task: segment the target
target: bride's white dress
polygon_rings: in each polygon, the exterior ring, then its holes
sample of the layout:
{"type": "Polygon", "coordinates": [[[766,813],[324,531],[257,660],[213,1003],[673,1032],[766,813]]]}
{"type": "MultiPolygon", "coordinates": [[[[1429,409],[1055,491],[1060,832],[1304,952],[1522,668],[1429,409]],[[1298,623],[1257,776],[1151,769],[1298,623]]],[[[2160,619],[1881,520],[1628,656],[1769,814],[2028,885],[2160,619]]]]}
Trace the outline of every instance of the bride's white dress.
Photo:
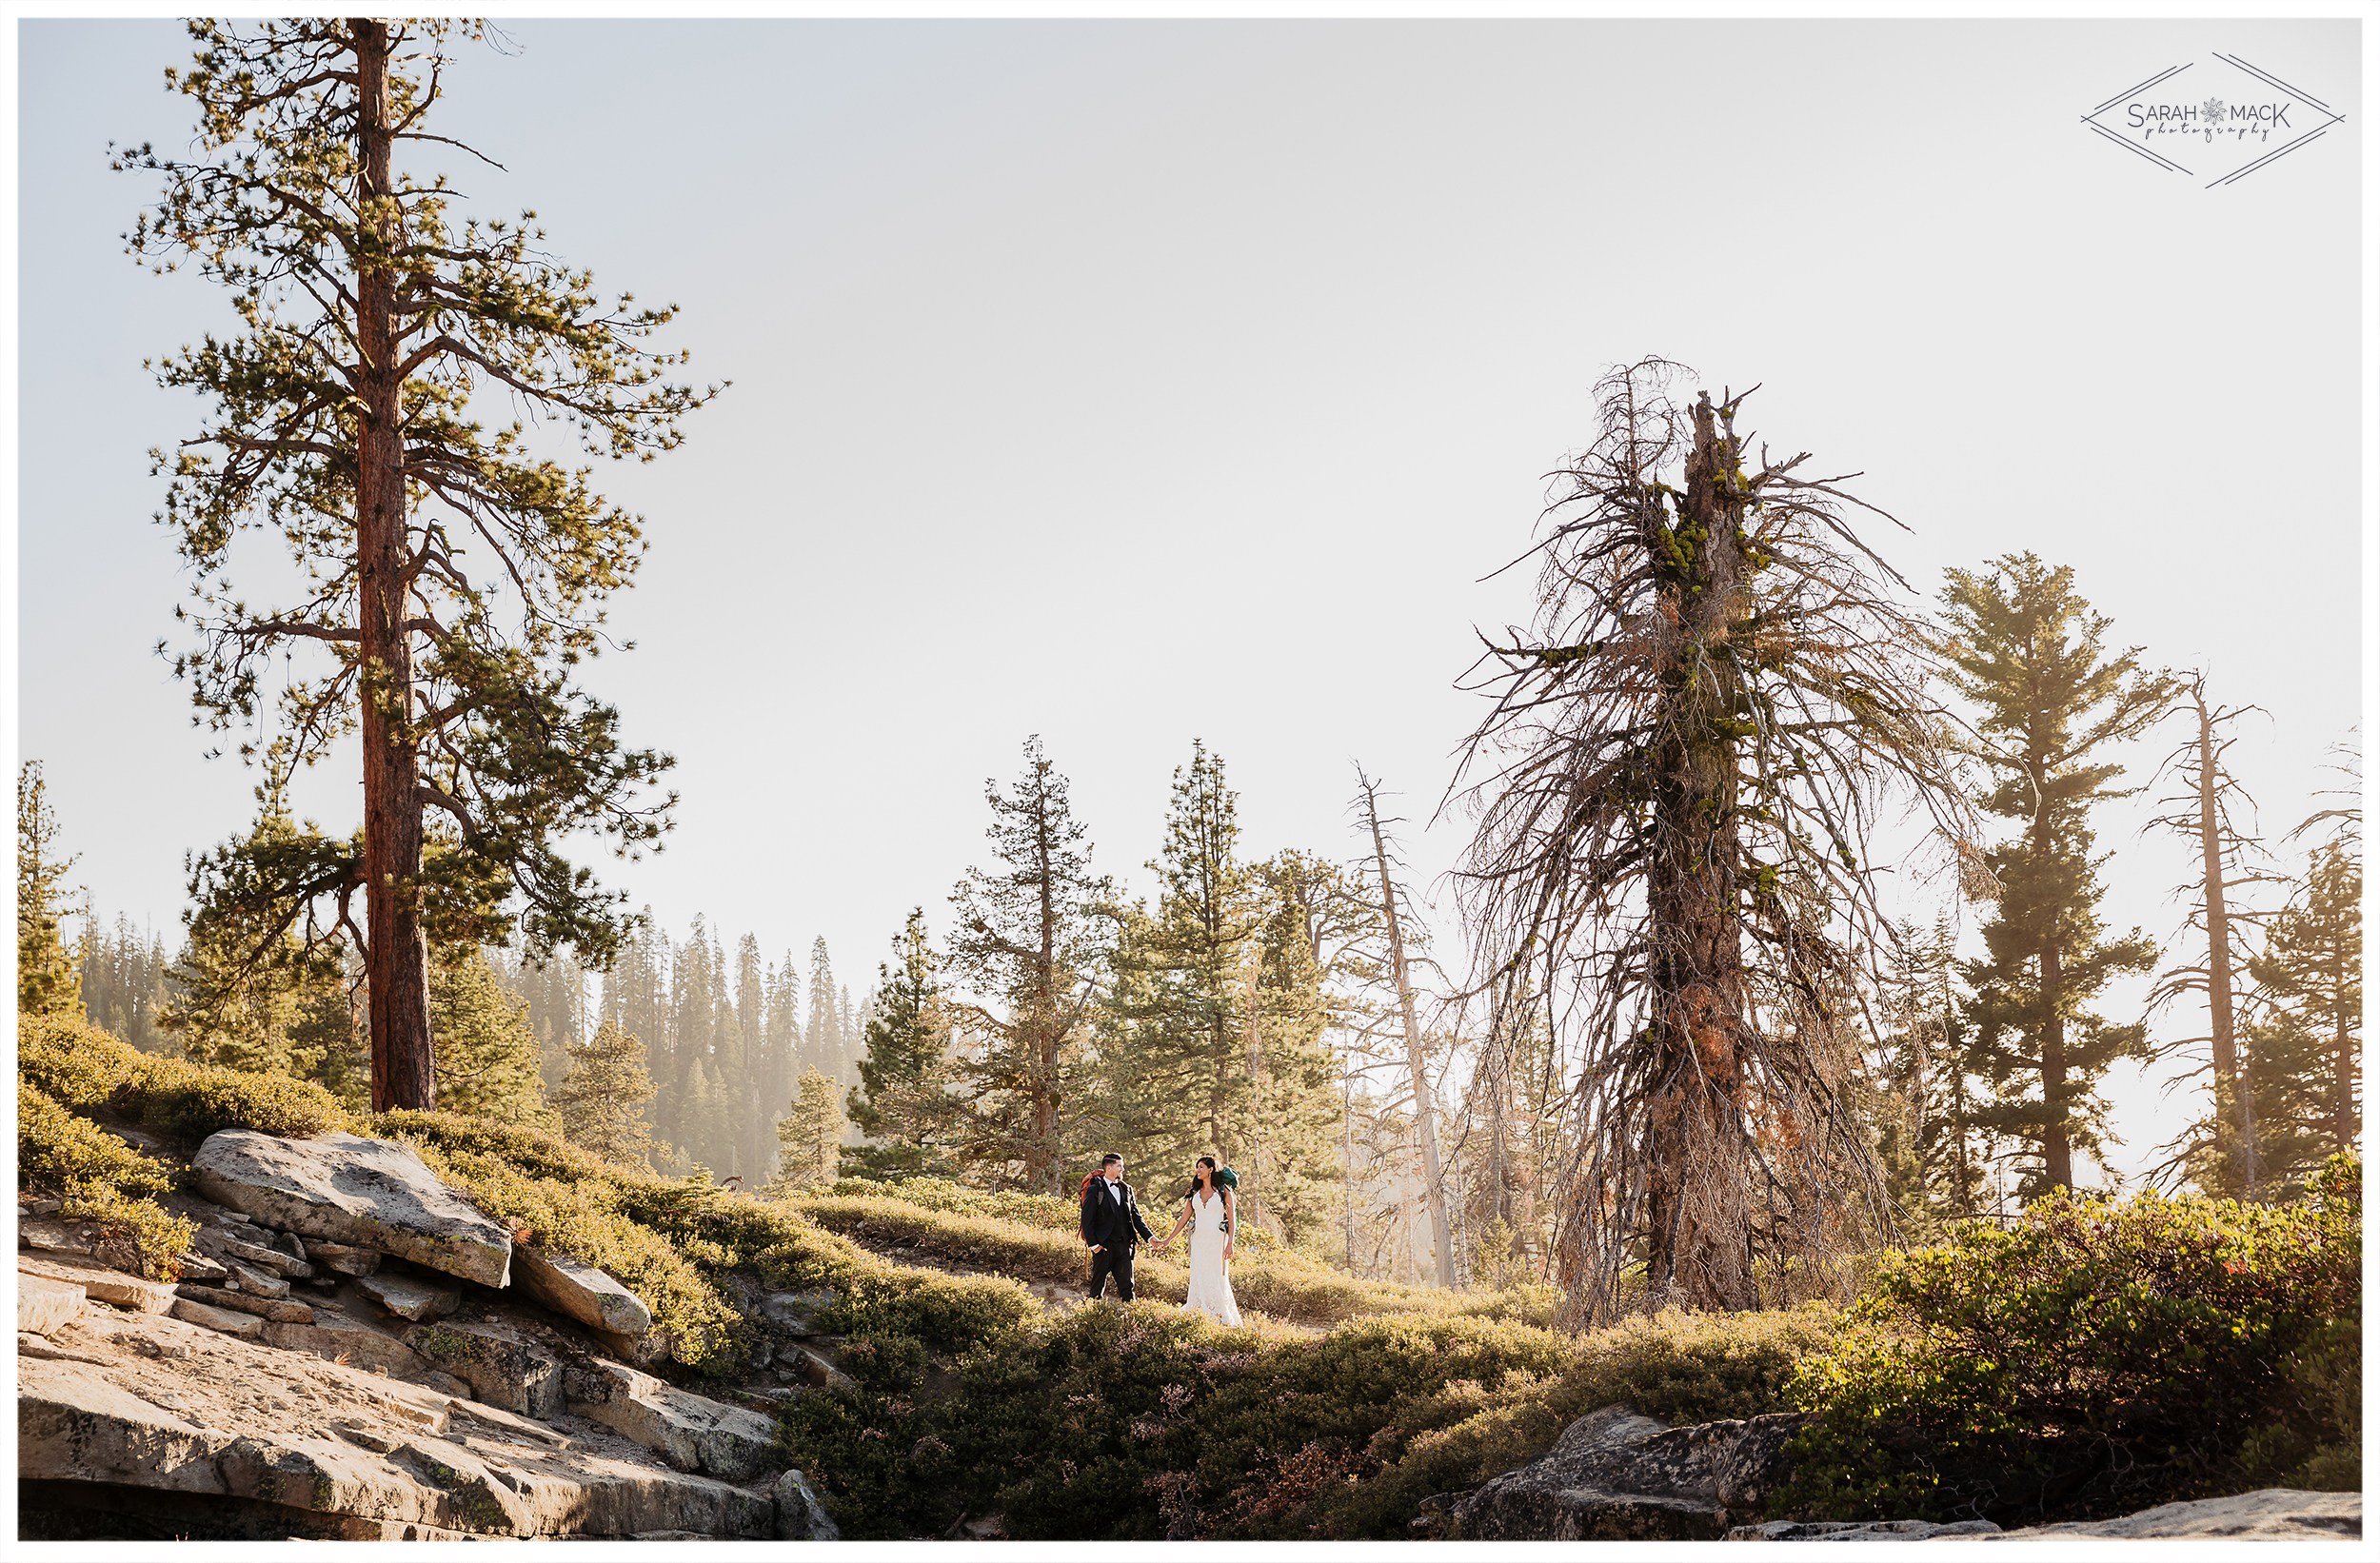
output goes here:
{"type": "Polygon", "coordinates": [[[1241,1322],[1223,1260],[1225,1202],[1220,1194],[1207,1198],[1191,1196],[1190,1273],[1184,1309],[1200,1311],[1226,1326],[1239,1326],[1241,1322]]]}

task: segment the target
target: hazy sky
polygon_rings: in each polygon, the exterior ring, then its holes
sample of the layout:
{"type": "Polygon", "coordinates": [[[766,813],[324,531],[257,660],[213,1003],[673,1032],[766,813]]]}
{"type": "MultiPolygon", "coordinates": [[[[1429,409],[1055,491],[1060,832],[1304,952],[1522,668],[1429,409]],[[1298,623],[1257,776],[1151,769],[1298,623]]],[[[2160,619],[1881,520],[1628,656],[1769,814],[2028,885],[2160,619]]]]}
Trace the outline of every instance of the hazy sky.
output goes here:
{"type": "MultiPolygon", "coordinates": [[[[2081,589],[2156,662],[2207,666],[2217,697],[2268,709],[2236,757],[2275,834],[2306,813],[2319,758],[2359,713],[2357,139],[2341,133],[2222,189],[2168,174],[2089,133],[2079,115],[2170,65],[2224,50],[2321,96],[2361,131],[2353,23],[573,23],[529,20],[450,73],[446,125],[509,170],[446,160],[483,211],[536,208],[560,252],[645,299],[678,301],[698,372],[736,383],[659,464],[598,474],[649,523],[650,560],[612,618],[641,647],[591,670],[636,739],[673,750],[684,804],[664,855],[609,872],[679,936],[698,912],[778,953],[824,933],[856,988],[913,903],[930,915],[982,847],[983,778],[1012,776],[1024,735],[1041,732],[1110,870],[1134,876],[1158,848],[1169,776],[1200,736],[1227,759],[1252,854],[1292,844],[1346,854],[1354,759],[1403,792],[1416,868],[1436,875],[1461,847],[1459,819],[1422,832],[1478,702],[1453,687],[1486,628],[1520,611],[1524,581],[1478,579],[1526,546],[1551,465],[1592,435],[1588,390],[1603,365],[1658,351],[1726,386],[1764,382],[1747,421],[1909,522],[1886,551],[1930,595],[1943,568],[2026,547],[2075,566],[2081,589]]],[[[94,907],[175,932],[184,856],[242,825],[253,779],[204,748],[155,645],[183,585],[144,452],[195,429],[197,405],[155,388],[141,361],[230,319],[202,281],[140,273],[119,244],[149,188],[106,168],[109,139],[183,144],[189,115],[159,75],[187,53],[178,23],[21,24],[21,750],[48,772],[94,907]]],[[[2105,819],[2111,921],[2169,931],[2185,851],[2135,834],[2138,808],[2105,819]]],[[[2132,1167],[2174,1118],[2129,1073],[2113,1083],[2132,1167]]],[[[327,827],[352,828],[358,785],[345,769],[302,800],[327,827]]]]}

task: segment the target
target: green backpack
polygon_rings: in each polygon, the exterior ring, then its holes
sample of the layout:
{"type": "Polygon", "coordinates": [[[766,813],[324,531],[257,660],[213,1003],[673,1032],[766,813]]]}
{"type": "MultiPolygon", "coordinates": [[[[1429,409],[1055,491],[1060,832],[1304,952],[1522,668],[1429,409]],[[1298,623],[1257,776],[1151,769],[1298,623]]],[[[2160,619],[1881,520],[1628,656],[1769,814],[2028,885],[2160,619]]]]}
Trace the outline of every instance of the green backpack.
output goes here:
{"type": "Polygon", "coordinates": [[[1236,1191],[1240,1184],[1239,1176],[1233,1168],[1227,1165],[1220,1168],[1216,1175],[1216,1181],[1219,1186],[1236,1191]]]}

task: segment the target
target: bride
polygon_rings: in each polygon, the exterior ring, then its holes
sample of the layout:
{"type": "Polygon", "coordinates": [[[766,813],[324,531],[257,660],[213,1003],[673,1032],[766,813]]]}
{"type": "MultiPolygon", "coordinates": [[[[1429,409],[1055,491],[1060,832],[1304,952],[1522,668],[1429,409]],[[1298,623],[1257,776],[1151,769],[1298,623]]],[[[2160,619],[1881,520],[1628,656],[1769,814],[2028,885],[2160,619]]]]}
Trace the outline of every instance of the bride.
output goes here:
{"type": "Polygon", "coordinates": [[[1190,1232],[1190,1276],[1184,1308],[1202,1312],[1223,1325],[1238,1327],[1241,1322],[1229,1280],[1228,1264],[1235,1252],[1236,1206],[1234,1191],[1217,1186],[1217,1160],[1212,1157],[1200,1157],[1194,1167],[1193,1180],[1173,1228],[1154,1245],[1161,1251],[1187,1227],[1190,1232]]]}

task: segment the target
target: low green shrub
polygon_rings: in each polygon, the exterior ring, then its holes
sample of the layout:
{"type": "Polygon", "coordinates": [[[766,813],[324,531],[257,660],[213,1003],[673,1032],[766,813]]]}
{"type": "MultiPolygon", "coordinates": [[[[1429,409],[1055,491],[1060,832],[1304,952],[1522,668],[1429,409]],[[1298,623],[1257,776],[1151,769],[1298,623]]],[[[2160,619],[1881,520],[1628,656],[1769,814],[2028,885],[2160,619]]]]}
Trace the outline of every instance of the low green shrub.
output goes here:
{"type": "Polygon", "coordinates": [[[1014,1534],[1059,1539],[1404,1537],[1423,1497],[1477,1483],[1541,1454],[1576,1415],[1618,1401],[1679,1422],[1778,1409],[1795,1359],[1826,1338],[1828,1311],[1640,1320],[1578,1340],[1510,1321],[1450,1314],[1363,1316],[1317,1336],[1276,1327],[1226,1331],[1197,1316],[1149,1300],[1032,1319],[957,1363],[956,1376],[937,1385],[920,1358],[884,1353],[849,1395],[804,1395],[781,1413],[787,1455],[823,1484],[839,1520],[855,1536],[939,1535],[962,1515],[1000,1510],[1014,1534]]]}
{"type": "Polygon", "coordinates": [[[276,1136],[300,1138],[354,1126],[345,1109],[321,1086],[279,1074],[249,1072],[143,1053],[76,1016],[19,1016],[19,1073],[64,1105],[79,1112],[109,1111],[190,1146],[223,1129],[243,1128],[276,1136]]]}
{"type": "Polygon", "coordinates": [[[1580,1338],[1569,1367],[1543,1376],[1517,1375],[1466,1415],[1376,1439],[1371,1451],[1380,1463],[1342,1488],[1319,1496],[1301,1515],[1314,1534],[1338,1538],[1405,1536],[1423,1498],[1470,1488],[1543,1454],[1572,1420],[1606,1406],[1622,1404],[1678,1425],[1789,1409],[1787,1388],[1801,1358],[1826,1346],[1838,1324],[1836,1310],[1809,1303],[1790,1311],[1695,1316],[1674,1311],[1628,1319],[1580,1338]]]}
{"type": "Polygon", "coordinates": [[[75,1114],[29,1080],[19,1078],[18,1172],[22,1187],[59,1198],[64,1217],[97,1223],[101,1257],[157,1279],[172,1279],[177,1273],[173,1260],[188,1250],[195,1232],[194,1223],[169,1214],[151,1197],[174,1186],[173,1170],[75,1114]]]}
{"type": "Polygon", "coordinates": [[[2243,1474],[2255,1432],[2303,1416],[2305,1395],[2339,1375],[2322,1365],[2329,1326],[2360,1316],[2361,1243],[2358,1177],[2351,1165],[2331,1168],[2305,1202],[2276,1208],[2197,1197],[2044,1198],[2013,1224],[1961,1223],[1942,1245],[1892,1256],[1850,1314],[1850,1326],[1832,1349],[1805,1361],[1792,1393],[1817,1415],[1794,1444],[1798,1471],[1781,1500],[1796,1512],[1840,1518],[1982,1515],[2000,1521],[2091,1517],[2216,1491],[2243,1474]],[[2291,1393],[2291,1364],[2308,1390],[2291,1393]]]}

